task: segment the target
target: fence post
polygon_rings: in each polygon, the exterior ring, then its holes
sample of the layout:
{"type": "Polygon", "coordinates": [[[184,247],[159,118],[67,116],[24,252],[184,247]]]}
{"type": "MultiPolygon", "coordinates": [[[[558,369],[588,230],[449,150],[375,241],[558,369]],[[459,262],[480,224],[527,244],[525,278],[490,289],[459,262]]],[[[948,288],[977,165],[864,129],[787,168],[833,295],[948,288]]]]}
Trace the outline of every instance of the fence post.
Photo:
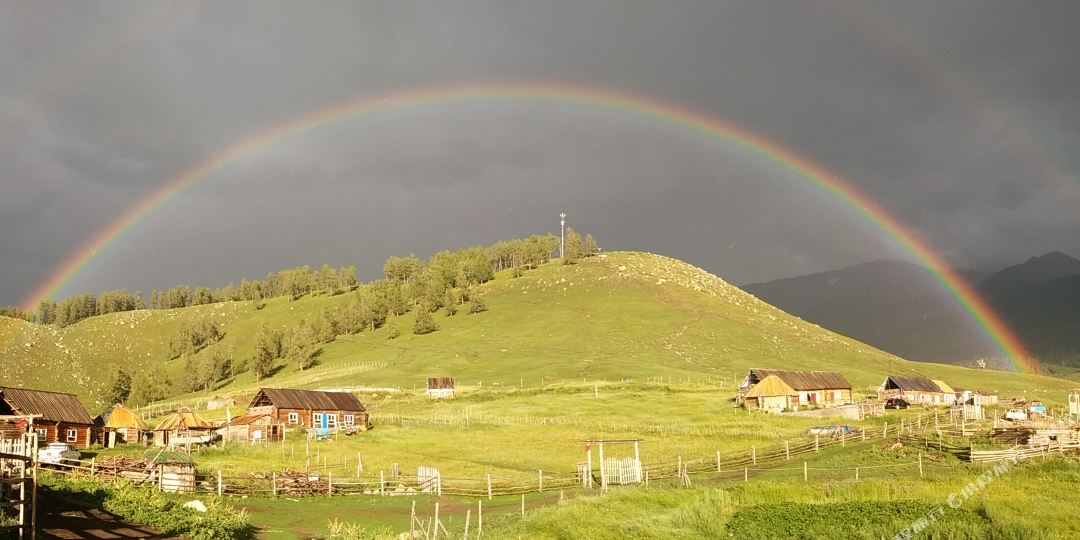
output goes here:
{"type": "MultiPolygon", "coordinates": [[[[468,536],[469,527],[471,519],[471,509],[468,509],[466,519],[464,533],[464,538],[467,540],[468,536]]],[[[414,538],[414,536],[410,536],[410,539],[414,538]]]]}
{"type": "Polygon", "coordinates": [[[543,472],[542,470],[538,470],[538,480],[539,478],[538,485],[538,490],[541,494],[543,491],[543,472]]]}
{"type": "Polygon", "coordinates": [[[721,459],[720,452],[718,449],[716,452],[716,462],[717,472],[721,472],[721,459]]]}
{"type": "Polygon", "coordinates": [[[96,457],[91,459],[91,478],[94,478],[96,473],[96,457]]]}
{"type": "Polygon", "coordinates": [[[478,512],[477,535],[478,538],[482,535],[482,500],[478,500],[478,512]]]}
{"type": "Polygon", "coordinates": [[[384,471],[380,469],[379,473],[380,489],[380,496],[384,496],[385,494],[385,484],[384,471]]]}
{"type": "Polygon", "coordinates": [[[272,472],[272,492],[273,498],[277,498],[276,472],[272,472]]]}
{"type": "Polygon", "coordinates": [[[487,485],[488,499],[491,500],[493,495],[492,488],[491,474],[487,473],[486,477],[487,481],[487,485]]]}
{"type": "Polygon", "coordinates": [[[412,502],[410,517],[410,521],[409,538],[414,540],[416,537],[415,525],[416,519],[416,503],[415,498],[412,502]]]}
{"type": "Polygon", "coordinates": [[[860,473],[860,469],[861,468],[857,467],[855,469],[855,481],[858,482],[859,480],[860,473]]]}
{"type": "Polygon", "coordinates": [[[815,452],[818,452],[819,450],[819,442],[820,436],[817,434],[815,434],[815,452]]]}
{"type": "Polygon", "coordinates": [[[358,479],[361,476],[363,469],[361,452],[359,450],[357,453],[357,475],[358,479]]]}
{"type": "Polygon", "coordinates": [[[865,441],[866,439],[866,430],[865,426],[861,428],[861,437],[862,441],[865,441]]]}
{"type": "Polygon", "coordinates": [[[748,467],[744,467],[744,482],[748,482],[748,467]]]}
{"type": "Polygon", "coordinates": [[[223,493],[222,471],[220,467],[217,471],[217,493],[220,498],[223,493]]]}
{"type": "Polygon", "coordinates": [[[328,490],[327,494],[332,496],[333,492],[333,481],[332,472],[328,470],[328,490]]]}
{"type": "Polygon", "coordinates": [[[806,461],[804,461],[804,481],[808,481],[808,466],[806,461]]]}
{"type": "Polygon", "coordinates": [[[790,451],[789,442],[785,440],[785,460],[788,461],[790,460],[790,451]]]}
{"type": "Polygon", "coordinates": [[[752,463],[756,465],[756,444],[755,444],[753,445],[752,446],[752,463]]]}
{"type": "Polygon", "coordinates": [[[918,463],[920,478],[924,477],[923,472],[922,453],[918,454],[918,463]]]}
{"type": "Polygon", "coordinates": [[[523,493],[521,496],[521,516],[523,520],[525,516],[525,496],[523,493]]]}
{"type": "Polygon", "coordinates": [[[886,438],[887,438],[888,422],[884,422],[882,437],[883,435],[883,439],[886,438]]]}

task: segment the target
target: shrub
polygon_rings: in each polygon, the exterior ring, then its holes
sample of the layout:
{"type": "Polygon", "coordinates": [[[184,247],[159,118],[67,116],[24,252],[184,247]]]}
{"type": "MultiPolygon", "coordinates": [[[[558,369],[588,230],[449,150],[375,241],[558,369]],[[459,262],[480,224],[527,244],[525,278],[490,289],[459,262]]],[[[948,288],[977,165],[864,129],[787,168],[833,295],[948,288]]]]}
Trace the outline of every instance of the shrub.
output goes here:
{"type": "Polygon", "coordinates": [[[368,529],[358,524],[353,523],[341,522],[335,520],[328,523],[328,538],[334,540],[393,540],[398,538],[390,527],[383,527],[375,529],[368,529]]]}

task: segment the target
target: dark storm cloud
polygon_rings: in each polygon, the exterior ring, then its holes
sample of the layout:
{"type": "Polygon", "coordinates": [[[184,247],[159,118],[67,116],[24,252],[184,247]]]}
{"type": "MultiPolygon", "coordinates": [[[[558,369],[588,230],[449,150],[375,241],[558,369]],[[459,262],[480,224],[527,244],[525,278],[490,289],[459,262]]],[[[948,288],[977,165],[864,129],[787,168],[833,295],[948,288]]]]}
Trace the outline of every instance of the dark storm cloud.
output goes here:
{"type": "MultiPolygon", "coordinates": [[[[620,89],[700,109],[768,136],[844,176],[957,265],[993,267],[1056,248],[1080,255],[1077,167],[1068,157],[1080,139],[1079,72],[1074,69],[1080,19],[1073,5],[968,2],[911,4],[739,2],[397,3],[9,3],[0,6],[0,304],[15,303],[85,241],[162,183],[241,139],[348,99],[428,86],[477,81],[561,81],[620,89]]],[[[559,210],[576,226],[597,235],[605,249],[651,250],[687,259],[736,282],[763,280],[901,254],[849,210],[773,164],[691,131],[616,112],[548,103],[493,103],[480,101],[391,111],[337,123],[273,144],[224,168],[165,206],[107,250],[64,293],[121,286],[145,291],[178,283],[221,284],[293,264],[356,264],[371,278],[389,254],[418,253],[555,229],[559,210]]]]}

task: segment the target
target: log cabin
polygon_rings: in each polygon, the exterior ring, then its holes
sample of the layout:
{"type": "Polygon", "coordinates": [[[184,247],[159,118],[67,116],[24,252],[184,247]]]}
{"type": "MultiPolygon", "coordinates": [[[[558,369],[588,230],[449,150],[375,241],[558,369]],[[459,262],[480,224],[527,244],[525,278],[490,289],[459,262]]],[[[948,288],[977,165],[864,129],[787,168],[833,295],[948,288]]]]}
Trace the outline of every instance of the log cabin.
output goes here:
{"type": "Polygon", "coordinates": [[[881,401],[891,398],[902,398],[910,404],[939,405],[952,405],[956,399],[956,392],[942,381],[938,381],[927,378],[898,376],[888,376],[878,389],[878,396],[881,401]]]}
{"type": "Polygon", "coordinates": [[[430,398],[439,399],[455,397],[455,382],[453,377],[429,377],[427,380],[427,388],[426,395],[430,398]]]}
{"type": "Polygon", "coordinates": [[[800,407],[831,407],[852,403],[852,386],[840,372],[810,371],[795,371],[761,368],[752,368],[739,387],[736,400],[749,409],[762,408],[770,410],[794,410],[800,407]]]}
{"type": "Polygon", "coordinates": [[[46,444],[54,442],[64,442],[76,447],[86,448],[92,443],[94,434],[93,420],[75,394],[6,387],[0,387],[0,415],[41,415],[33,420],[33,428],[37,431],[39,444],[46,444]]]}
{"type": "Polygon", "coordinates": [[[371,425],[366,408],[354,394],[343,392],[329,392],[310,390],[263,388],[256,393],[249,406],[247,414],[252,415],[268,414],[282,421],[289,428],[318,428],[333,429],[351,427],[357,427],[362,430],[370,429],[371,425]]]}

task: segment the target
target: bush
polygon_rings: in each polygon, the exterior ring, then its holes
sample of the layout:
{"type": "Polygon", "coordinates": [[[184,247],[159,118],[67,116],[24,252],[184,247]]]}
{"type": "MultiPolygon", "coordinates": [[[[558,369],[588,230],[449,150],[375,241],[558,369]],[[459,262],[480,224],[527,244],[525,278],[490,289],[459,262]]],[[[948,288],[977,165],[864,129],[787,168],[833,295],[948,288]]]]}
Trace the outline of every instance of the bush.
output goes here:
{"type": "Polygon", "coordinates": [[[478,296],[474,296],[470,301],[468,313],[471,314],[475,314],[487,311],[487,307],[485,302],[478,296]]]}
{"type": "Polygon", "coordinates": [[[182,497],[164,494],[154,490],[123,483],[117,486],[103,486],[87,480],[76,481],[65,478],[53,478],[43,482],[62,496],[67,496],[83,505],[88,500],[97,501],[104,509],[125,519],[157,529],[165,535],[176,535],[195,540],[220,540],[252,537],[255,529],[248,524],[247,511],[235,509],[216,496],[200,497],[208,509],[206,513],[198,512],[182,507],[185,501],[182,497]]]}
{"type": "Polygon", "coordinates": [[[328,538],[334,540],[394,540],[398,538],[390,527],[383,527],[375,529],[368,529],[360,525],[354,523],[340,522],[335,520],[328,523],[328,538]]]}
{"type": "Polygon", "coordinates": [[[387,338],[391,340],[395,339],[400,336],[400,331],[394,326],[390,326],[387,332],[387,338]]]}

